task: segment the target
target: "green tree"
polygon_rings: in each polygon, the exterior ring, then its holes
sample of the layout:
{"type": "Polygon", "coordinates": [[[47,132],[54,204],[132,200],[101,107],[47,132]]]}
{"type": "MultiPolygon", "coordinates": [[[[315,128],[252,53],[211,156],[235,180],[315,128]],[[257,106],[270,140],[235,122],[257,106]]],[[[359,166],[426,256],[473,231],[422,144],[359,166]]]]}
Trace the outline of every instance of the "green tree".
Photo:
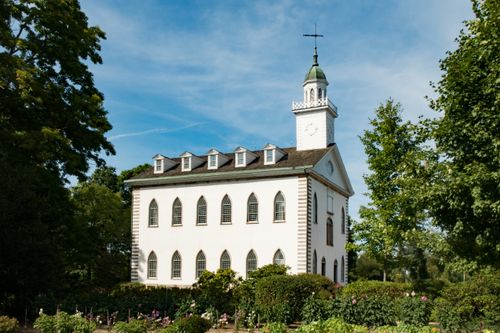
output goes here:
{"type": "Polygon", "coordinates": [[[390,99],[377,108],[375,118],[370,120],[371,130],[365,130],[360,139],[364,145],[370,174],[363,177],[368,188],[370,200],[368,207],[361,207],[360,212],[361,221],[353,226],[355,238],[351,246],[365,252],[383,266],[383,278],[385,282],[389,268],[397,266],[396,256],[402,251],[410,235],[415,233],[420,229],[423,218],[422,211],[413,188],[413,175],[417,169],[414,163],[421,150],[412,125],[407,122],[403,123],[401,116],[402,110],[400,104],[390,99]]]}
{"type": "Polygon", "coordinates": [[[500,247],[498,239],[500,232],[500,58],[500,2],[495,0],[475,1],[472,6],[476,17],[466,23],[466,29],[461,32],[457,40],[458,48],[441,61],[440,66],[444,73],[441,80],[435,87],[438,97],[431,101],[431,107],[442,114],[440,118],[427,124],[431,133],[430,138],[434,140],[439,158],[433,165],[434,179],[426,199],[428,207],[436,225],[444,230],[453,251],[461,257],[485,265],[500,267],[500,247]]]}
{"type": "Polygon", "coordinates": [[[73,234],[72,211],[68,192],[64,187],[65,178],[71,174],[83,179],[91,160],[98,165],[103,164],[101,153],[114,153],[114,149],[103,135],[111,129],[103,105],[103,96],[94,85],[93,77],[88,68],[89,63],[100,63],[100,42],[105,35],[98,27],[89,27],[87,19],[76,0],[5,0],[0,2],[0,170],[3,176],[0,181],[0,205],[2,226],[0,233],[0,299],[4,300],[0,306],[7,307],[24,306],[33,296],[57,290],[66,286],[64,275],[74,249],[69,236],[73,234]]]}

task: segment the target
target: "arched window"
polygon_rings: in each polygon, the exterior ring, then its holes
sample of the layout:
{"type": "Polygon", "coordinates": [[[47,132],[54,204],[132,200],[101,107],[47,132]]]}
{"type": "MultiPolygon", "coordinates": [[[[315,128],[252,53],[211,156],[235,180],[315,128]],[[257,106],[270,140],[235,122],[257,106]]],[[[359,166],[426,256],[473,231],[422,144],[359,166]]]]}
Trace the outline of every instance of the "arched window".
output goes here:
{"type": "Polygon", "coordinates": [[[313,202],[313,223],[316,224],[318,223],[318,202],[316,193],[314,193],[313,202]]]}
{"type": "Polygon", "coordinates": [[[322,94],[322,90],[320,87],[318,90],[318,100],[319,100],[323,98],[322,94]]]}
{"type": "Polygon", "coordinates": [[[147,275],[148,279],[156,279],[157,277],[157,259],[156,255],[153,250],[149,255],[148,257],[147,264],[147,275]]]}
{"type": "Polygon", "coordinates": [[[321,264],[321,275],[325,276],[326,272],[326,261],[324,257],[322,257],[321,264]]]}
{"type": "Polygon", "coordinates": [[[226,251],[228,250],[224,250],[221,256],[220,261],[220,268],[223,269],[227,269],[231,268],[231,259],[229,253],[226,251]]]}
{"type": "Polygon", "coordinates": [[[258,220],[258,202],[256,197],[253,193],[249,196],[247,204],[247,221],[250,222],[257,222],[258,220]]]}
{"type": "Polygon", "coordinates": [[[207,205],[205,200],[203,196],[198,200],[197,207],[197,225],[203,225],[207,224],[207,205]]]}
{"type": "Polygon", "coordinates": [[[329,218],[327,219],[326,228],[326,245],[329,246],[333,246],[333,222],[331,218],[329,218]]]}
{"type": "Polygon", "coordinates": [[[345,261],[344,256],[342,256],[341,261],[340,279],[340,280],[343,284],[345,281],[345,261]]]}
{"type": "Polygon", "coordinates": [[[206,269],[206,258],[203,252],[203,251],[200,250],[197,255],[196,258],[196,278],[199,278],[201,275],[206,269]]]}
{"type": "Polygon", "coordinates": [[[158,206],[155,199],[153,199],[150,204],[149,207],[148,227],[157,227],[158,225],[158,206]]]}
{"type": "Polygon", "coordinates": [[[247,256],[246,261],[246,277],[248,278],[250,273],[256,270],[257,270],[257,258],[255,252],[252,250],[251,249],[247,256]]]}
{"type": "Polygon", "coordinates": [[[225,195],[221,203],[221,224],[231,224],[232,220],[232,206],[231,201],[228,195],[225,195]]]}
{"type": "Polygon", "coordinates": [[[345,221],[346,223],[345,219],[346,219],[344,207],[342,207],[341,212],[341,233],[344,234],[345,234],[345,221]]]}
{"type": "Polygon", "coordinates": [[[314,101],[314,89],[311,89],[310,92],[310,102],[314,101]]]}
{"type": "Polygon", "coordinates": [[[171,264],[171,278],[174,279],[179,279],[181,278],[181,274],[182,260],[180,255],[178,251],[175,251],[172,257],[171,264]]]}
{"type": "Polygon", "coordinates": [[[313,265],[312,270],[313,274],[317,274],[317,255],[316,250],[314,250],[313,255],[313,260],[312,267],[313,265]]]}
{"type": "Polygon", "coordinates": [[[333,267],[334,267],[333,272],[333,281],[336,283],[338,283],[338,263],[336,259],[335,259],[333,267]]]}
{"type": "Polygon", "coordinates": [[[278,192],[274,200],[274,221],[284,221],[285,219],[285,200],[281,192],[278,192]]]}
{"type": "Polygon", "coordinates": [[[182,204],[179,198],[176,198],[173,203],[172,210],[172,225],[182,225],[182,204]]]}
{"type": "Polygon", "coordinates": [[[279,248],[275,253],[273,257],[273,264],[278,265],[285,265],[285,259],[283,254],[281,250],[279,248]]]}

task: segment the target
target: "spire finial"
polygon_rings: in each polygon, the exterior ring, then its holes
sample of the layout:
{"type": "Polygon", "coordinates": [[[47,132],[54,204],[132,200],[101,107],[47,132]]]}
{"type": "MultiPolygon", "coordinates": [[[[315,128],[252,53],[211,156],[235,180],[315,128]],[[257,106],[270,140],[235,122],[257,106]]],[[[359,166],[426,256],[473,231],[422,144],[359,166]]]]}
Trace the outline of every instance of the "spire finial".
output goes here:
{"type": "Polygon", "coordinates": [[[324,37],[324,35],[317,34],[317,27],[315,22],[315,33],[313,34],[303,34],[304,37],[314,37],[314,51],[313,62],[313,66],[318,66],[318,60],[317,62],[318,57],[317,50],[317,37],[324,37]]]}

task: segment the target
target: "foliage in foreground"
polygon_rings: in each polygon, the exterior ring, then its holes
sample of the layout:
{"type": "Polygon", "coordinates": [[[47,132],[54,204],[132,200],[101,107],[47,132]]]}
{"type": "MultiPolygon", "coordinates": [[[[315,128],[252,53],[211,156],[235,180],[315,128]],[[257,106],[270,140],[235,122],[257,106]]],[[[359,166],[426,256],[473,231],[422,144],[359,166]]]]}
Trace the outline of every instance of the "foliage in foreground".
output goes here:
{"type": "Polygon", "coordinates": [[[19,326],[19,323],[16,318],[11,318],[7,316],[0,316],[0,333],[12,333],[16,331],[19,326]]]}
{"type": "Polygon", "coordinates": [[[300,333],[369,333],[367,332],[376,333],[429,333],[434,332],[432,328],[428,326],[401,325],[397,326],[383,326],[372,329],[371,330],[364,326],[356,325],[347,323],[339,318],[332,317],[332,318],[322,321],[317,321],[300,326],[295,332],[300,333]]]}
{"type": "Polygon", "coordinates": [[[171,325],[164,329],[159,332],[161,333],[203,333],[208,331],[211,327],[211,323],[207,320],[197,315],[192,315],[194,316],[185,317],[177,320],[171,325]]]}
{"type": "Polygon", "coordinates": [[[82,317],[81,313],[77,313],[73,315],[69,315],[68,313],[62,311],[52,316],[41,313],[35,322],[33,327],[37,329],[42,333],[92,333],[96,328],[95,322],[87,320],[88,319],[82,317]]]}

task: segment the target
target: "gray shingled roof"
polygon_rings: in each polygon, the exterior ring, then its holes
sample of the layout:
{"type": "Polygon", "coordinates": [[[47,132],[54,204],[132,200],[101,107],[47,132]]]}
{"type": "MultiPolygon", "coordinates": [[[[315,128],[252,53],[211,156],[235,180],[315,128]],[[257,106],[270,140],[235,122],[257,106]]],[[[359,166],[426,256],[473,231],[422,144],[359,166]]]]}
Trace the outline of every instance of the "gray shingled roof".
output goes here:
{"type": "Polygon", "coordinates": [[[215,170],[207,170],[207,155],[199,156],[204,162],[193,170],[189,171],[181,171],[181,158],[172,158],[173,161],[177,162],[176,166],[169,170],[159,174],[155,174],[153,167],[130,179],[132,183],[135,180],[160,178],[193,175],[191,176],[211,174],[238,172],[245,170],[251,171],[254,170],[268,170],[299,167],[313,166],[323,157],[330,148],[318,149],[301,151],[297,151],[295,147],[281,149],[286,153],[277,163],[270,165],[264,165],[264,150],[252,151],[258,157],[245,167],[235,168],[234,153],[223,154],[229,158],[227,163],[215,170]]]}

